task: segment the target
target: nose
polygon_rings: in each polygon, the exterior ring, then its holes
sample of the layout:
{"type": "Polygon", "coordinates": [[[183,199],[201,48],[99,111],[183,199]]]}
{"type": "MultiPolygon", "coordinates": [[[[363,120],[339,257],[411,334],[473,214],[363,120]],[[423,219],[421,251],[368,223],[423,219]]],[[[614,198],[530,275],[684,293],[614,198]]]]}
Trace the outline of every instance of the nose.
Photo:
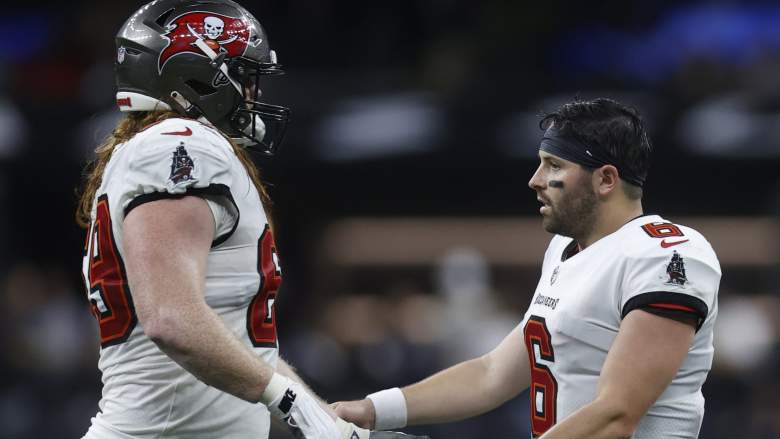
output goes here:
{"type": "Polygon", "coordinates": [[[544,181],[542,177],[542,169],[540,165],[532,176],[528,183],[529,188],[536,191],[544,189],[544,181]]]}
{"type": "Polygon", "coordinates": [[[256,85],[253,84],[249,85],[245,85],[244,88],[245,97],[250,99],[253,100],[260,97],[262,94],[262,92],[256,85]],[[255,91],[257,91],[257,95],[255,95],[255,91]]]}

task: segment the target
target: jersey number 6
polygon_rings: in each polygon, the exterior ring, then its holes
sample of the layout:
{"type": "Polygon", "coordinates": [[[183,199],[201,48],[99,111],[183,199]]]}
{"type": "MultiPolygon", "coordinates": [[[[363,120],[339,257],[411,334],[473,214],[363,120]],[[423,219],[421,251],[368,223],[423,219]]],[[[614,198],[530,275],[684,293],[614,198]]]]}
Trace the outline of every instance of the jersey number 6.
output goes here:
{"type": "Polygon", "coordinates": [[[531,424],[533,437],[539,437],[556,423],[556,405],[558,385],[550,369],[545,365],[540,363],[540,359],[552,363],[555,359],[550,333],[548,329],[544,318],[531,315],[524,328],[524,337],[531,368],[530,400],[531,404],[531,424]]]}

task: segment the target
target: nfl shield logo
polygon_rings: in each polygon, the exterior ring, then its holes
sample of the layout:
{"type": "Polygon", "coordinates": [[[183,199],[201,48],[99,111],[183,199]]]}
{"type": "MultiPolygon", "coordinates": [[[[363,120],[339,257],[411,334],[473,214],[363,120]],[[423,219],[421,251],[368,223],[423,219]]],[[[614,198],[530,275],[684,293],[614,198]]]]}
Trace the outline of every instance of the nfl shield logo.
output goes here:
{"type": "Polygon", "coordinates": [[[117,63],[121,64],[122,63],[124,62],[126,54],[126,48],[122,47],[119,47],[117,53],[117,63]]]}

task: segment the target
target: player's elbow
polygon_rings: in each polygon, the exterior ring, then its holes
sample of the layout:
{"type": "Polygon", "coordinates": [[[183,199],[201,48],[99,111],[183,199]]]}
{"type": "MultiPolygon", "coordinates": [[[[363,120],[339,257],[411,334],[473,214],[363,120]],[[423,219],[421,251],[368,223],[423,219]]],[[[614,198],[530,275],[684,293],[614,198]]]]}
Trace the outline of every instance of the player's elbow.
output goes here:
{"type": "Polygon", "coordinates": [[[183,332],[182,323],[182,315],[165,307],[159,307],[138,313],[139,321],[145,334],[157,345],[163,350],[180,348],[180,336],[183,332]]]}
{"type": "Polygon", "coordinates": [[[630,406],[623,401],[612,398],[600,398],[593,402],[598,405],[600,411],[606,424],[607,436],[615,439],[631,438],[641,418],[631,411],[630,406]]]}
{"type": "Polygon", "coordinates": [[[635,425],[629,422],[625,419],[616,419],[610,423],[609,429],[612,433],[607,437],[612,437],[618,439],[631,439],[635,430],[635,425]]]}

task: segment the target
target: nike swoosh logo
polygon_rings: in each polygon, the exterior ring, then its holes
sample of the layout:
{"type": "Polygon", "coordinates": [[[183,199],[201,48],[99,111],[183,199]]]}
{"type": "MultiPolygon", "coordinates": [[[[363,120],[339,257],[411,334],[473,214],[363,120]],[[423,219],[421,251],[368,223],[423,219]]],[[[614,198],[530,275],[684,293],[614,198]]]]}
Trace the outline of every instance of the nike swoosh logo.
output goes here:
{"type": "Polygon", "coordinates": [[[190,128],[186,127],[187,128],[183,131],[167,132],[161,134],[165,135],[170,135],[187,136],[191,136],[192,132],[190,128]]]}
{"type": "Polygon", "coordinates": [[[666,240],[662,240],[660,244],[662,248],[667,248],[680,244],[690,241],[687,239],[684,240],[672,242],[667,242],[666,240]]]}

